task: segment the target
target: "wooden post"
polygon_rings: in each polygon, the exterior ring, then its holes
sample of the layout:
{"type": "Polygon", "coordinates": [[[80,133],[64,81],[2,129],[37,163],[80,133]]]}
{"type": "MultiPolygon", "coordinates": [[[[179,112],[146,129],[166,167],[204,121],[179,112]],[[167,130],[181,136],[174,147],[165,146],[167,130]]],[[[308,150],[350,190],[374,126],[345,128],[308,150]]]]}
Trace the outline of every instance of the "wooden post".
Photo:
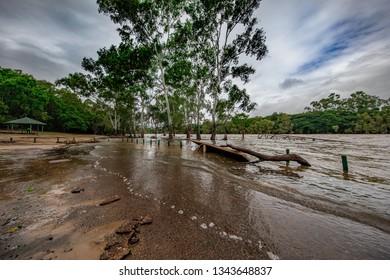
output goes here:
{"type": "Polygon", "coordinates": [[[160,140],[158,140],[158,146],[160,146],[160,140]]]}
{"type": "Polygon", "coordinates": [[[10,143],[14,142],[13,141],[13,138],[10,138],[10,143]]]}
{"type": "Polygon", "coordinates": [[[122,136],[122,142],[124,142],[124,138],[122,136]]]}
{"type": "Polygon", "coordinates": [[[170,140],[167,141],[168,146],[170,146],[170,140]]]}
{"type": "MultiPolygon", "coordinates": [[[[290,150],[288,149],[286,149],[286,154],[290,154],[290,150]]],[[[289,161],[286,161],[286,166],[289,166],[289,161]]]]}
{"type": "Polygon", "coordinates": [[[345,155],[343,155],[341,156],[342,160],[343,171],[346,173],[348,173],[349,169],[348,167],[348,163],[347,156],[345,155]]]}
{"type": "Polygon", "coordinates": [[[138,137],[136,140],[136,144],[138,144],[138,137]]]}
{"type": "Polygon", "coordinates": [[[145,144],[145,139],[143,137],[143,144],[145,144]]]}
{"type": "Polygon", "coordinates": [[[203,145],[203,153],[206,153],[207,149],[207,146],[205,145],[203,145]]]}
{"type": "Polygon", "coordinates": [[[34,143],[36,143],[36,137],[34,137],[34,143]]]}
{"type": "Polygon", "coordinates": [[[182,145],[182,141],[180,141],[180,148],[182,148],[183,144],[182,145]]]}
{"type": "Polygon", "coordinates": [[[55,143],[60,143],[59,138],[58,136],[57,138],[57,142],[55,143]]]}
{"type": "Polygon", "coordinates": [[[150,145],[152,145],[152,140],[150,140],[150,145]]]}

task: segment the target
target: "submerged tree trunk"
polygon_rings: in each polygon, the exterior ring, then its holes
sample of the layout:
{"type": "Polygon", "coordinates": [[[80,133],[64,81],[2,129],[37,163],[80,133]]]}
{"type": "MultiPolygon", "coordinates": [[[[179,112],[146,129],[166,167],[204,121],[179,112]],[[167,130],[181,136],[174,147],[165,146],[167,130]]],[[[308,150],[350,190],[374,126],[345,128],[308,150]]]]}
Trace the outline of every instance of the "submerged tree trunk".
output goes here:
{"type": "Polygon", "coordinates": [[[227,143],[227,146],[233,149],[252,155],[259,158],[260,160],[265,161],[295,161],[299,163],[304,166],[311,166],[307,161],[300,156],[296,154],[292,154],[274,155],[276,156],[262,154],[251,150],[246,148],[238,147],[227,143]]]}
{"type": "Polygon", "coordinates": [[[216,94],[214,94],[213,99],[212,115],[212,127],[210,140],[215,141],[216,139],[216,117],[217,109],[218,95],[216,94]]]}
{"type": "Polygon", "coordinates": [[[141,97],[142,98],[141,105],[141,113],[140,117],[141,129],[141,138],[144,138],[145,131],[144,124],[144,116],[145,112],[144,114],[145,103],[144,99],[141,97]]]}

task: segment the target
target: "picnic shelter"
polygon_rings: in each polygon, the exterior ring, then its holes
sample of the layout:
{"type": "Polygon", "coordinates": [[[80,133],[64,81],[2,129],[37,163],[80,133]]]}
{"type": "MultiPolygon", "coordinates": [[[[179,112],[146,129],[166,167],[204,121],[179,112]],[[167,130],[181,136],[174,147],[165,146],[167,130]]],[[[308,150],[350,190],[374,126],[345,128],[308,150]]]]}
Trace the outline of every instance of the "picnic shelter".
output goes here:
{"type": "Polygon", "coordinates": [[[37,135],[40,129],[43,133],[43,126],[47,125],[47,124],[27,117],[23,117],[25,118],[22,118],[6,122],[4,123],[7,124],[7,130],[9,130],[9,125],[11,125],[11,129],[12,133],[14,129],[14,125],[17,125],[22,127],[23,128],[21,131],[23,134],[24,128],[28,134],[33,132],[33,128],[36,128],[37,135]]]}

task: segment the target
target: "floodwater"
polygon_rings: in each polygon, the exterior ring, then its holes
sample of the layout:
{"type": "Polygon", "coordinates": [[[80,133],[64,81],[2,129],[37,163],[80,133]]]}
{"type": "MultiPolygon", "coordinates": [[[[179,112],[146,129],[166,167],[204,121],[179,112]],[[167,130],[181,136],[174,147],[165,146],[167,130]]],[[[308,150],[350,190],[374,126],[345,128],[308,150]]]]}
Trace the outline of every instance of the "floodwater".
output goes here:
{"type": "MultiPolygon", "coordinates": [[[[263,153],[272,154],[285,153],[287,148],[292,153],[297,153],[311,163],[312,167],[304,168],[294,162],[290,162],[288,167],[282,162],[239,163],[216,154],[194,154],[197,145],[183,139],[183,148],[176,141],[169,146],[163,140],[159,146],[155,141],[151,145],[147,139],[144,144],[124,143],[120,140],[95,146],[92,154],[97,157],[95,167],[117,175],[124,179],[130,194],[148,198],[153,203],[167,205],[178,210],[178,215],[186,213],[200,224],[201,229],[218,228],[221,236],[235,239],[239,242],[248,242],[260,248],[266,246],[270,257],[285,259],[390,259],[390,163],[388,159],[390,155],[390,135],[312,135],[316,139],[298,137],[288,138],[279,136],[275,139],[259,139],[252,135],[242,140],[240,136],[230,136],[229,143],[250,148],[263,153]],[[342,154],[348,155],[349,173],[343,174],[341,159],[342,154]]],[[[225,144],[223,140],[216,144],[225,144]]]]}
{"type": "MultiPolygon", "coordinates": [[[[96,144],[83,144],[77,149],[86,149],[81,156],[59,158],[55,155],[49,160],[56,161],[71,158],[70,167],[88,162],[93,170],[114,177],[111,184],[117,184],[131,196],[142,198],[151,206],[165,214],[167,209],[181,221],[180,225],[196,224],[198,232],[207,233],[213,238],[229,239],[267,253],[270,258],[291,259],[390,259],[390,151],[390,135],[331,135],[279,136],[273,139],[251,135],[242,140],[240,135],[229,136],[229,143],[267,154],[282,154],[289,150],[300,155],[310,163],[312,167],[302,167],[297,163],[271,162],[243,163],[215,154],[195,153],[197,145],[182,138],[182,145],[176,140],[169,144],[166,140],[157,141],[148,139],[135,141],[116,139],[105,140],[96,144]],[[349,174],[343,173],[341,159],[342,154],[348,155],[349,174]]],[[[14,160],[13,168],[23,167],[16,163],[20,158],[10,158],[6,156],[0,157],[0,162],[14,160]]],[[[15,181],[10,170],[0,174],[9,174],[0,181],[3,185],[10,180],[15,181]]],[[[0,200],[7,198],[0,187],[0,200]]],[[[225,141],[218,140],[217,144],[224,145],[225,141]]],[[[38,172],[31,172],[32,177],[37,176],[38,172]]]]}

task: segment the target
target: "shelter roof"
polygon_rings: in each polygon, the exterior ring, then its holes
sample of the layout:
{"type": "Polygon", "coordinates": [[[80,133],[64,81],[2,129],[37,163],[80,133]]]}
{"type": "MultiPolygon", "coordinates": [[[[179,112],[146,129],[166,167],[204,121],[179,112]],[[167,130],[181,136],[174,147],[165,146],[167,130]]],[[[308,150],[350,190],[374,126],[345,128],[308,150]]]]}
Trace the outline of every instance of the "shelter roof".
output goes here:
{"type": "Polygon", "coordinates": [[[23,117],[25,118],[22,118],[6,122],[6,124],[22,124],[39,125],[46,125],[46,123],[41,122],[27,117],[23,117]]]}

